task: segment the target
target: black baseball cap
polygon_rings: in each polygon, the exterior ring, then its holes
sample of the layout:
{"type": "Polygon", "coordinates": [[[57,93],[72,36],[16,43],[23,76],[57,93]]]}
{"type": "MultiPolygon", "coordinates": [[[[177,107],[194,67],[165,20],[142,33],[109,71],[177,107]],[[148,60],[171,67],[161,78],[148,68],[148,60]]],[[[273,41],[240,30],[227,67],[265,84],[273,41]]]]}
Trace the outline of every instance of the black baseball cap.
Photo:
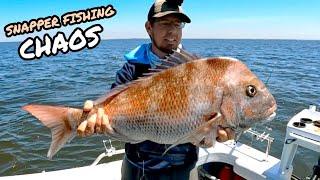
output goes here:
{"type": "Polygon", "coordinates": [[[191,21],[189,17],[185,14],[183,12],[181,6],[183,0],[156,0],[154,4],[151,7],[148,14],[148,21],[151,21],[155,19],[155,18],[159,18],[170,14],[174,14],[177,15],[182,22],[190,23],[191,21]]]}

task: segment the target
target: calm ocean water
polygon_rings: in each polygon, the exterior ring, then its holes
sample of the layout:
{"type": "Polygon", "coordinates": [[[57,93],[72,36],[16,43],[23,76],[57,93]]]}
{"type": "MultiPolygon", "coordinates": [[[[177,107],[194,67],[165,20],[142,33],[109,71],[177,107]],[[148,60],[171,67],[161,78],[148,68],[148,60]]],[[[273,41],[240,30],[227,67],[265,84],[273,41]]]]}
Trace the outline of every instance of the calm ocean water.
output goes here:
{"type": "MultiPolygon", "coordinates": [[[[66,146],[51,160],[46,159],[46,155],[51,139],[49,130],[43,126],[34,118],[19,108],[28,103],[37,103],[81,107],[84,101],[88,99],[94,99],[104,94],[114,80],[115,73],[125,63],[123,55],[140,44],[148,42],[148,40],[104,40],[95,49],[59,55],[54,57],[47,57],[34,61],[22,61],[17,54],[19,43],[0,43],[0,143],[0,176],[13,175],[55,170],[89,165],[104,149],[102,142],[106,137],[98,135],[86,138],[76,138],[66,146]]],[[[232,56],[243,60],[265,83],[271,73],[268,85],[269,89],[274,95],[278,104],[278,112],[275,120],[266,125],[272,129],[267,131],[275,138],[271,151],[271,155],[280,158],[284,140],[287,121],[295,114],[312,104],[320,104],[320,41],[270,40],[184,40],[183,43],[186,49],[203,57],[214,56],[232,56]]],[[[311,150],[299,148],[294,161],[294,173],[302,177],[310,175],[319,155],[311,150]]],[[[261,150],[265,151],[265,143],[260,143],[253,141],[252,145],[261,150]]],[[[251,144],[249,137],[243,136],[240,141],[251,144]]],[[[114,143],[115,147],[119,148],[123,147],[121,143],[114,143]]],[[[256,127],[261,131],[265,131],[264,127],[256,127]]],[[[121,155],[108,160],[120,159],[121,155]]]]}

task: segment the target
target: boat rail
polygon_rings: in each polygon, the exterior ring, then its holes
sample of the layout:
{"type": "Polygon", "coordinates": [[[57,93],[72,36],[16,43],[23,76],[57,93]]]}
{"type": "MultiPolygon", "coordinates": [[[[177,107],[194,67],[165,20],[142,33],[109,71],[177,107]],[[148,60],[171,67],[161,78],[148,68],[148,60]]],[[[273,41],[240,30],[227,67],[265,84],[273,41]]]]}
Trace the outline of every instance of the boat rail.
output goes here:
{"type": "Polygon", "coordinates": [[[115,147],[112,146],[112,143],[110,139],[108,140],[103,140],[103,144],[105,148],[105,152],[101,153],[94,161],[91,165],[91,166],[95,166],[105,157],[110,157],[114,155],[123,154],[125,153],[125,150],[123,149],[116,150],[115,147]]]}

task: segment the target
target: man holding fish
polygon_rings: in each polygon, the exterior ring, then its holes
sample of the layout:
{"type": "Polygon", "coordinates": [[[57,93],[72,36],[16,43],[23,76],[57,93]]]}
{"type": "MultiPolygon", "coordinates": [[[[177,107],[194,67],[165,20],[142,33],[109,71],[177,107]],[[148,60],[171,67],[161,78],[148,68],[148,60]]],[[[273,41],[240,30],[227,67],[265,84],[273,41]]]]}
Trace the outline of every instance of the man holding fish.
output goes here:
{"type": "Polygon", "coordinates": [[[221,142],[234,138],[234,130],[242,131],[259,122],[266,122],[274,118],[277,106],[275,100],[263,83],[251,72],[247,66],[237,59],[225,57],[204,58],[200,59],[178,47],[181,41],[183,24],[191,22],[188,16],[183,13],[181,9],[182,0],[157,0],[150,9],[148,15],[148,20],[145,24],[145,28],[151,39],[151,43],[141,45],[124,56],[128,62],[117,72],[116,82],[112,84],[112,89],[104,96],[94,101],[87,101],[82,109],[67,107],[29,104],[22,108],[39,119],[43,124],[51,129],[52,137],[52,142],[47,156],[50,158],[62,148],[65,143],[73,138],[77,131],[80,136],[87,136],[95,133],[104,133],[113,138],[125,142],[125,155],[122,166],[122,179],[189,179],[190,172],[195,166],[197,159],[198,147],[212,147],[216,140],[221,142]]]}
{"type": "MultiPolygon", "coordinates": [[[[144,73],[148,72],[148,68],[154,68],[157,63],[166,56],[179,48],[182,36],[182,29],[186,23],[192,22],[181,10],[181,5],[176,2],[157,1],[150,9],[145,27],[151,39],[152,43],[142,45],[125,55],[127,61],[121,70],[117,72],[117,77],[116,82],[112,84],[112,88],[136,79],[144,73]]],[[[145,141],[137,144],[125,143],[126,156],[124,158],[122,168],[122,175],[123,179],[139,179],[145,172],[144,176],[149,178],[168,179],[188,179],[190,170],[194,167],[197,159],[197,153],[198,149],[191,143],[183,144],[176,146],[165,155],[161,156],[168,146],[163,144],[159,144],[149,141],[145,141]]],[[[113,130],[110,125],[107,115],[104,112],[103,108],[99,108],[97,113],[91,115],[87,121],[82,122],[78,128],[78,133],[83,136],[87,136],[95,133],[112,132],[113,130]]],[[[218,135],[217,140],[221,142],[234,138],[234,132],[229,128],[222,128],[219,126],[217,130],[218,135]]],[[[93,101],[87,101],[84,106],[84,111],[90,111],[93,106],[93,101]]]]}

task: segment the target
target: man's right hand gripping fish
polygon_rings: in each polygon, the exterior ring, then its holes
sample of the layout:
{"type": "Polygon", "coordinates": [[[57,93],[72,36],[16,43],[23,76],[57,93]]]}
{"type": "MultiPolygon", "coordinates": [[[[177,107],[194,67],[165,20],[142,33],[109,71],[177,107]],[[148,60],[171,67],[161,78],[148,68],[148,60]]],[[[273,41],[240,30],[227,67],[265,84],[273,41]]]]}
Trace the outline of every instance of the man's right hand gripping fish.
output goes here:
{"type": "MultiPolygon", "coordinates": [[[[110,137],[124,142],[137,143],[148,140],[161,144],[172,144],[171,148],[176,145],[190,142],[198,146],[208,147],[214,145],[218,126],[230,127],[240,132],[247,129],[254,124],[270,121],[275,117],[277,105],[275,100],[264,84],[256,75],[252,73],[246,65],[237,59],[226,57],[198,58],[182,50],[179,52],[175,52],[164,60],[154,69],[150,69],[150,73],[139,79],[113,89],[104,96],[94,101],[93,111],[103,109],[108,118],[108,127],[114,131],[104,131],[110,137]]],[[[36,117],[46,126],[51,129],[52,140],[48,155],[50,159],[68,141],[77,135],[77,126],[86,119],[82,109],[67,107],[29,104],[22,108],[36,117]]]]}

